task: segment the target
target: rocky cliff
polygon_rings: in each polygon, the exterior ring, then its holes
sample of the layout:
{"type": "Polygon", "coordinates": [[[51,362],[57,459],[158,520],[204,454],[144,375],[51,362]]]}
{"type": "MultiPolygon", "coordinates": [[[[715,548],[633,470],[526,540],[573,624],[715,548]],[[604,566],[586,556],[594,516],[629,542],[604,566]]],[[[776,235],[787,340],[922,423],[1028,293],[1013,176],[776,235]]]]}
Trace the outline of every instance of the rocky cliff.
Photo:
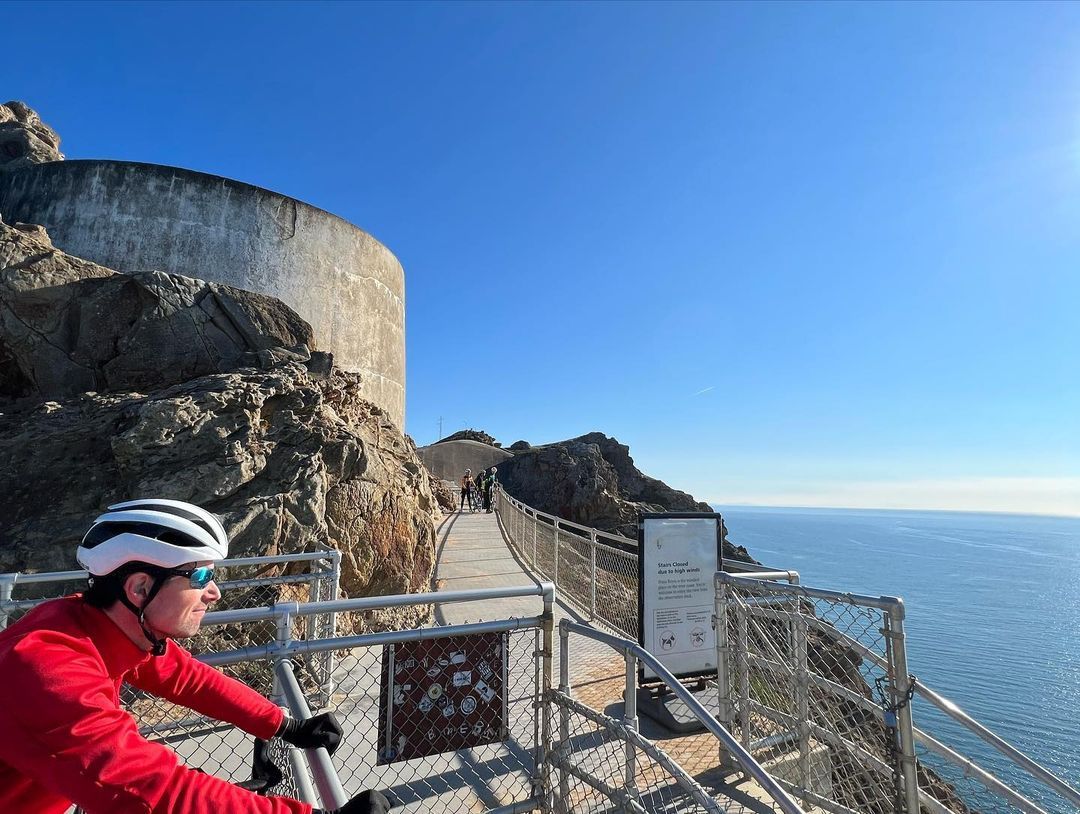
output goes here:
{"type": "MultiPolygon", "coordinates": [[[[533,507],[568,520],[637,539],[638,515],[643,512],[676,511],[713,511],[709,505],[642,473],[635,465],[627,446],[598,431],[575,438],[541,446],[513,446],[514,457],[498,465],[499,481],[509,494],[533,507]]],[[[728,544],[725,531],[724,557],[750,560],[745,549],[728,544]]]]}
{"type": "Polygon", "coordinates": [[[19,169],[32,164],[63,160],[64,156],[59,151],[60,138],[54,130],[43,122],[36,112],[20,101],[10,101],[0,105],[0,171],[19,169]]]}
{"type": "Polygon", "coordinates": [[[343,552],[343,590],[352,596],[426,589],[433,565],[435,503],[428,475],[409,440],[383,411],[358,396],[360,375],[333,370],[331,357],[312,350],[316,341],[309,326],[279,300],[191,278],[152,271],[128,276],[69,256],[52,246],[42,228],[0,223],[0,489],[6,509],[0,516],[0,570],[72,569],[74,547],[94,516],[110,503],[131,497],[158,496],[192,501],[222,516],[236,554],[254,555],[301,551],[319,540],[343,552]]]}

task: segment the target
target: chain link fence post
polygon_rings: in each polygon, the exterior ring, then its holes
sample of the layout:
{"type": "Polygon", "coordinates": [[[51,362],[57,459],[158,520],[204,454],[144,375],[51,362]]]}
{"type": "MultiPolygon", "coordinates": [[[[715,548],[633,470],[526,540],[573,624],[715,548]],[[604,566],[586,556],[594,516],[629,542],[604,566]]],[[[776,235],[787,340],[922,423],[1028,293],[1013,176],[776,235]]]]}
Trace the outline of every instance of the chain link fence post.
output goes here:
{"type": "Polygon", "coordinates": [[[9,617],[9,612],[6,604],[12,599],[13,591],[18,575],[17,573],[7,573],[5,574],[0,574],[0,603],[0,630],[6,629],[9,617]]]}
{"type": "Polygon", "coordinates": [[[557,586],[559,583],[559,558],[560,536],[560,522],[557,518],[554,522],[554,534],[553,547],[554,569],[553,579],[557,586]]]}
{"type": "MultiPolygon", "coordinates": [[[[626,675],[623,723],[627,729],[633,732],[638,732],[637,699],[637,656],[628,649],[625,654],[626,670],[626,675]]],[[[625,772],[624,779],[626,791],[636,801],[639,797],[639,793],[636,779],[637,775],[636,750],[633,743],[628,739],[625,746],[625,772]]]]}
{"type": "MultiPolygon", "coordinates": [[[[539,787],[534,793],[540,796],[542,814],[552,814],[552,795],[553,787],[551,775],[552,752],[553,748],[551,727],[552,717],[551,703],[554,638],[554,591],[544,594],[544,611],[542,629],[542,656],[538,706],[536,714],[540,716],[541,724],[541,740],[538,746],[539,759],[535,768],[539,776],[539,787]]],[[[561,656],[565,659],[565,652],[561,650],[561,656]]]]}
{"type": "MultiPolygon", "coordinates": [[[[730,732],[733,727],[733,714],[734,706],[731,696],[730,655],[728,600],[728,587],[723,581],[723,574],[716,574],[713,625],[715,631],[716,649],[718,703],[717,720],[730,732]]],[[[720,767],[733,768],[735,764],[731,756],[721,743],[719,751],[720,767]]]]}
{"type": "Polygon", "coordinates": [[[910,703],[912,678],[908,670],[904,624],[904,604],[898,599],[895,605],[889,609],[885,617],[888,630],[886,634],[891,664],[894,674],[893,703],[899,706],[896,714],[900,735],[901,761],[906,814],[920,814],[919,792],[911,707],[910,703]]]}
{"type": "Polygon", "coordinates": [[[810,765],[811,761],[810,746],[811,728],[809,694],[810,682],[810,675],[808,659],[808,625],[802,610],[802,598],[796,595],[791,598],[793,603],[791,626],[793,630],[793,644],[795,652],[794,691],[799,751],[799,767],[798,772],[801,786],[806,789],[814,788],[810,765]]]}
{"type": "MultiPolygon", "coordinates": [[[[560,673],[559,694],[567,698],[570,694],[569,673],[569,630],[563,623],[560,627],[560,673]]],[[[567,771],[562,766],[562,760],[560,759],[559,778],[559,790],[556,811],[560,814],[570,814],[569,795],[569,779],[567,771]]],[[[559,704],[559,711],[560,720],[559,727],[559,746],[560,758],[564,756],[569,746],[569,710],[565,705],[559,704]]]]}
{"type": "Polygon", "coordinates": [[[741,733],[741,741],[744,748],[750,751],[751,741],[750,703],[751,699],[749,662],[750,654],[748,638],[748,623],[746,611],[740,606],[735,607],[737,634],[736,651],[739,664],[739,689],[740,693],[739,718],[741,733]]]}
{"type": "Polygon", "coordinates": [[[596,565],[597,535],[595,530],[590,530],[590,621],[596,620],[596,595],[597,573],[596,565]]]}

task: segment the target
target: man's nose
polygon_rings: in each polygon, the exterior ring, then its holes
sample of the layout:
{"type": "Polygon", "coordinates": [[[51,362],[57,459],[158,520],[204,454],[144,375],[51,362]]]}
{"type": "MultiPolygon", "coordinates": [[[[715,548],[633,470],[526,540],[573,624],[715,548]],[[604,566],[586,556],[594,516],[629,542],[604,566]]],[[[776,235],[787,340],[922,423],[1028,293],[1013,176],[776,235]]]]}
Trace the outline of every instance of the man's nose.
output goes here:
{"type": "Polygon", "coordinates": [[[204,592],[203,601],[208,604],[218,601],[221,597],[221,592],[215,580],[211,580],[207,585],[204,592]]]}

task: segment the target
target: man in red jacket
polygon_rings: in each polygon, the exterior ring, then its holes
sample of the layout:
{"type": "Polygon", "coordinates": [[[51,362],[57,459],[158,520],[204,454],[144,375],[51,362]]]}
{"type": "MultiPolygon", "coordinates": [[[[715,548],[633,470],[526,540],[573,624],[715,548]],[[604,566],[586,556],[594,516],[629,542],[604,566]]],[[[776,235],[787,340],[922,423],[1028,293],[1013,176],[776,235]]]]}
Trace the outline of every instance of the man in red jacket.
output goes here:
{"type": "MultiPolygon", "coordinates": [[[[227,556],[228,538],[216,517],[198,507],[174,500],[137,500],[110,506],[83,538],[76,557],[90,573],[88,592],[44,603],[0,634],[0,683],[5,701],[0,708],[0,813],[63,814],[73,802],[90,814],[215,814],[219,812],[323,814],[306,803],[282,797],[262,797],[220,779],[186,767],[172,750],[142,738],[133,717],[119,706],[119,690],[122,682],[233,725],[261,739],[280,737],[301,748],[337,748],[342,732],[331,712],[302,722],[287,718],[278,707],[247,686],[198,661],[172,640],[196,634],[206,611],[221,595],[213,579],[212,563],[227,556]]],[[[384,814],[390,805],[380,792],[364,792],[341,808],[338,814],[384,814]]]]}

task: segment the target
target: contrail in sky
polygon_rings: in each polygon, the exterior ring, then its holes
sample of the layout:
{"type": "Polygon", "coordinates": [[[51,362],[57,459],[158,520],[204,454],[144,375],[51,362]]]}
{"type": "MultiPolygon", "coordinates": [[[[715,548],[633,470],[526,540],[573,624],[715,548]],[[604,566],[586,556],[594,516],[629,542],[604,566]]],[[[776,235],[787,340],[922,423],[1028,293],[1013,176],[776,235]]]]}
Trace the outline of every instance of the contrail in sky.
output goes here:
{"type": "Polygon", "coordinates": [[[693,397],[699,396],[712,390],[715,389],[715,386],[709,386],[693,394],[692,398],[693,397]]]}

